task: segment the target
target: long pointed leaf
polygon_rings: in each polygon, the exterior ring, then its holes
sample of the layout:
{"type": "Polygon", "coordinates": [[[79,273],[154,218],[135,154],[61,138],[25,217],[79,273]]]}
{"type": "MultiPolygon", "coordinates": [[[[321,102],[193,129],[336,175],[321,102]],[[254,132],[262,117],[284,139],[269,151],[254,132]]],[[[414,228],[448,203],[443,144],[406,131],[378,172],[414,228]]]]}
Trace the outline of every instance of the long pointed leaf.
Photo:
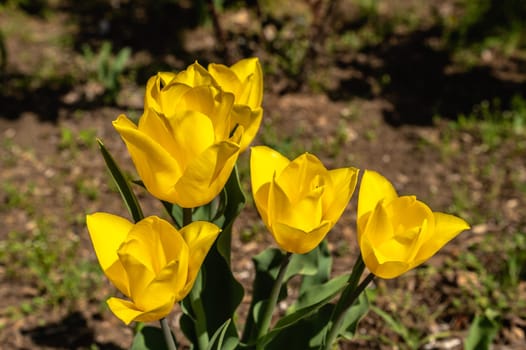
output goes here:
{"type": "Polygon", "coordinates": [[[144,217],[142,210],[138,201],[128,182],[122,172],[113,158],[100,139],[98,139],[99,148],[104,159],[107,167],[121,195],[124,202],[127,207],[130,214],[135,222],[141,221],[144,217]]]}

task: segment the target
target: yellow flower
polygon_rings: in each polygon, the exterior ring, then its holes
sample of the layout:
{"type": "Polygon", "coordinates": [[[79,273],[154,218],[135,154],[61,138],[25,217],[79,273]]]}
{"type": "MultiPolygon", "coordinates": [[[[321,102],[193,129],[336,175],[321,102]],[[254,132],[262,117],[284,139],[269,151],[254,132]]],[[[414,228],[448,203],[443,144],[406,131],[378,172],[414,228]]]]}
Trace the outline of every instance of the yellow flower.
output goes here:
{"type": "Polygon", "coordinates": [[[291,161],[272,149],[264,146],[252,147],[250,163],[252,191],[257,208],[265,224],[280,247],[285,251],[302,254],[311,251],[319,244],[341,216],[351,197],[357,182],[358,169],[352,168],[342,168],[328,171],[321,162],[314,155],[306,153],[291,161]]]}
{"type": "Polygon", "coordinates": [[[464,230],[469,229],[469,225],[463,220],[455,216],[437,212],[432,212],[429,207],[414,196],[398,196],[392,184],[381,175],[373,171],[365,171],[361,183],[359,192],[357,221],[358,231],[358,241],[363,259],[368,269],[374,274],[382,278],[394,278],[419,265],[426,261],[448,242],[464,230]]]}
{"type": "MultiPolygon", "coordinates": [[[[195,62],[179,73],[165,72],[160,72],[150,78],[147,82],[145,96],[145,109],[152,108],[158,113],[166,116],[170,116],[180,109],[178,104],[182,93],[189,88],[204,86],[208,87],[213,86],[217,89],[219,88],[211,75],[199,63],[195,62]]],[[[224,122],[230,122],[230,118],[225,118],[224,122]]]]}
{"type": "Polygon", "coordinates": [[[227,127],[234,98],[232,94],[225,93],[214,87],[205,85],[194,87],[179,83],[173,83],[168,100],[173,101],[173,106],[161,98],[161,105],[153,105],[145,110],[137,126],[122,114],[112,123],[125,142],[137,170],[147,190],[157,198],[188,208],[197,207],[209,203],[223,188],[237,160],[240,150],[240,142],[244,128],[238,128],[232,133],[227,127]]]}
{"type": "Polygon", "coordinates": [[[108,300],[108,304],[113,313],[127,325],[133,321],[150,322],[163,318],[170,313],[175,303],[181,300],[190,292],[200,268],[210,248],[220,231],[219,227],[207,222],[195,222],[184,227],[179,231],[166,221],[156,216],[148,217],[135,224],[121,217],[105,213],[96,213],[87,216],[87,224],[90,235],[99,263],[107,277],[129,300],[112,297],[108,300]]]}
{"type": "Polygon", "coordinates": [[[225,91],[232,92],[235,96],[234,114],[232,118],[233,126],[239,125],[244,127],[244,134],[241,143],[241,151],[245,150],[253,140],[260,126],[262,120],[263,110],[261,106],[263,95],[263,76],[261,67],[258,58],[248,58],[239,61],[230,67],[220,64],[210,64],[207,69],[220,87],[225,91]]]}

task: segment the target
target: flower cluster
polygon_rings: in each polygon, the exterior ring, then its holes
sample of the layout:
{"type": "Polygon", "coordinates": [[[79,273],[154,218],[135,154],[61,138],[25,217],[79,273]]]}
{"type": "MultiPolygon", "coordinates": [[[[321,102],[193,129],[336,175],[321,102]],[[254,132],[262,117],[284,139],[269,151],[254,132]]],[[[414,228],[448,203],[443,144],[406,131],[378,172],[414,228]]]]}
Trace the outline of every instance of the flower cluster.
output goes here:
{"type": "MultiPolygon", "coordinates": [[[[98,260],[106,276],[127,299],[111,298],[107,302],[113,313],[128,325],[131,321],[146,322],[162,319],[170,313],[176,303],[183,302],[186,318],[181,319],[183,330],[194,329],[185,333],[198,349],[208,348],[219,332],[235,343],[259,347],[278,348],[280,332],[269,331],[272,311],[288,278],[295,273],[305,276],[318,275],[313,279],[304,278],[302,295],[310,304],[298,304],[298,314],[277,327],[282,332],[293,332],[295,327],[314,320],[324,336],[318,346],[329,349],[336,337],[346,331],[340,322],[355,300],[342,297],[332,311],[313,316],[312,311],[319,310],[338,294],[347,296],[364,289],[366,284],[357,285],[363,269],[355,267],[348,279],[329,281],[322,273],[321,253],[325,238],[345,211],[357,185],[359,170],[353,167],[328,170],[314,154],[304,153],[292,161],[267,146],[252,146],[250,157],[251,187],[254,201],[261,218],[280,250],[267,250],[254,258],[257,271],[254,294],[249,318],[240,339],[230,322],[241,299],[238,285],[230,271],[230,239],[232,223],[245,202],[235,167],[240,153],[247,149],[256,135],[262,120],[263,75],[258,58],[243,59],[230,67],[211,63],[206,69],[196,62],[180,73],[161,72],[149,79],[146,88],[144,111],[137,125],[122,114],[112,123],[125,143],[144,187],[164,204],[172,223],[156,216],[146,217],[136,214],[134,223],[120,217],[105,213],[88,214],[87,225],[98,260]],[[224,291],[224,307],[218,307],[216,287],[224,291]],[[271,279],[273,288],[262,288],[263,281],[271,279]],[[313,264],[306,259],[315,259],[315,270],[307,269],[313,264]],[[287,271],[291,259],[295,261],[287,271]]],[[[394,278],[423,263],[460,232],[469,228],[466,222],[452,215],[435,212],[413,196],[398,196],[391,183],[377,172],[365,170],[360,183],[357,216],[357,238],[361,253],[359,260],[373,275],[383,278],[394,278]]],[[[133,213],[141,213],[140,206],[111,157],[105,156],[107,163],[129,208],[137,208],[133,213]]]]}

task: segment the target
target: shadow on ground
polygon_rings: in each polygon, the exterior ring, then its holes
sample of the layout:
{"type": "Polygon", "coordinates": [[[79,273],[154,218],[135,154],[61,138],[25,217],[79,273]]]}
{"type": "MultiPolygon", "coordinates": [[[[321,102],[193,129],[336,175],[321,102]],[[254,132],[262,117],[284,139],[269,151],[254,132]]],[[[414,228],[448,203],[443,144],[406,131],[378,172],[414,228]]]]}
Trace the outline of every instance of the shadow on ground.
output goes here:
{"type": "MultiPolygon", "coordinates": [[[[440,39],[440,28],[433,28],[423,31],[415,31],[406,35],[394,36],[380,45],[365,50],[364,54],[373,59],[381,61],[380,68],[372,67],[369,60],[360,63],[356,60],[339,62],[341,69],[356,69],[363,74],[364,79],[353,78],[341,81],[338,87],[330,96],[335,99],[349,99],[355,96],[369,98],[374,95],[372,85],[366,82],[374,81],[378,82],[387,78],[388,82],[381,89],[379,96],[389,102],[392,107],[384,112],[385,121],[394,126],[405,124],[432,125],[434,116],[439,116],[454,119],[461,113],[469,113],[474,105],[486,100],[499,99],[503,109],[508,106],[513,96],[519,94],[526,98],[526,84],[507,79],[499,79],[491,66],[481,66],[455,73],[447,73],[447,68],[452,65],[451,52],[432,48],[428,43],[434,39],[440,39]]],[[[526,64],[517,64],[518,69],[517,74],[526,74],[522,70],[526,64]]]]}
{"type": "Polygon", "coordinates": [[[94,330],[89,327],[86,318],[79,312],[73,312],[58,322],[54,323],[45,324],[47,325],[24,330],[23,334],[29,336],[35,345],[43,347],[47,347],[69,349],[81,349],[90,348],[95,345],[99,350],[122,350],[122,348],[112,343],[98,343],[95,341],[94,330]]]}

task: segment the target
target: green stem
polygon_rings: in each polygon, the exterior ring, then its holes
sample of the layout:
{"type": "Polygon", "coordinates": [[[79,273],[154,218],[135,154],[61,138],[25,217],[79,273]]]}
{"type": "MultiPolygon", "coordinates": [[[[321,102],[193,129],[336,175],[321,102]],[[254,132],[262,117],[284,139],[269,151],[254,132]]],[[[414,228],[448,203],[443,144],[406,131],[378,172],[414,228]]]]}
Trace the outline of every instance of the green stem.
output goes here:
{"type": "Polygon", "coordinates": [[[183,221],[182,225],[183,227],[192,223],[192,213],[193,209],[191,208],[183,208],[183,221]]]}
{"type": "Polygon", "coordinates": [[[166,318],[162,318],[160,321],[161,326],[166,343],[169,350],[177,350],[176,344],[173,335],[169,326],[166,318]]]}
{"type": "MultiPolygon", "coordinates": [[[[190,293],[190,297],[192,301],[192,308],[194,312],[195,320],[195,329],[197,337],[198,349],[203,350],[208,349],[209,340],[207,326],[206,314],[203,305],[202,301],[200,296],[196,295],[195,287],[194,289],[193,287],[190,293]]],[[[183,208],[183,227],[191,224],[193,220],[192,216],[193,208],[183,208]]],[[[198,278],[202,278],[202,272],[200,272],[198,278]]],[[[201,267],[204,269],[204,266],[201,267]]]]}
{"type": "Polygon", "coordinates": [[[343,321],[344,321],[346,313],[349,310],[356,300],[366,287],[375,277],[372,273],[369,273],[365,279],[358,285],[358,282],[365,268],[365,265],[360,254],[354,266],[347,286],[341,295],[335,307],[329,324],[331,324],[329,332],[326,337],[324,348],[326,350],[331,350],[332,346],[338,335],[343,321]]]}
{"type": "Polygon", "coordinates": [[[287,269],[288,265],[290,261],[291,253],[287,253],[281,262],[278,275],[275,281],[270,294],[265,310],[259,328],[258,326],[257,339],[258,339],[267,333],[270,326],[271,321],[273,312],[276,305],[283,282],[287,269]]]}

